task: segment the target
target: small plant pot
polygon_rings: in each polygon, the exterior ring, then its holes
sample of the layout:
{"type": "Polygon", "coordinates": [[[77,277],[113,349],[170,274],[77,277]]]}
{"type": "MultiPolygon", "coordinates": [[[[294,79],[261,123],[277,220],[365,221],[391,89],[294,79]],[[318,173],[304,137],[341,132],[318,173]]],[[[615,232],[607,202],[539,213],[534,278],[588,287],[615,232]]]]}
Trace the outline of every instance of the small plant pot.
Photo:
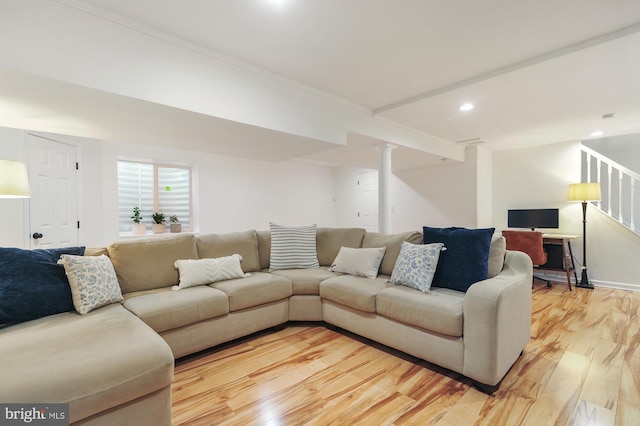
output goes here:
{"type": "Polygon", "coordinates": [[[164,225],[162,224],[152,224],[152,229],[154,234],[160,234],[164,233],[164,225]]]}
{"type": "Polygon", "coordinates": [[[173,233],[180,233],[182,224],[178,223],[173,223],[171,224],[170,225],[170,232],[173,233]]]}
{"type": "Polygon", "coordinates": [[[142,235],[146,234],[146,225],[142,224],[133,224],[132,227],[132,233],[135,235],[142,235]]]}

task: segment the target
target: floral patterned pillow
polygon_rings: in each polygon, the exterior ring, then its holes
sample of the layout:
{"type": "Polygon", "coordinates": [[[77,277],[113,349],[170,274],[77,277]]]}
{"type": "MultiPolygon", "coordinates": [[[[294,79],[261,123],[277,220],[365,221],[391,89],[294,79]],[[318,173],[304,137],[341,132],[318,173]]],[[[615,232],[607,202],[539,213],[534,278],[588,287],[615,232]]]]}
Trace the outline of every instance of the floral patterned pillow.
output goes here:
{"type": "Polygon", "coordinates": [[[123,298],[116,274],[110,259],[106,255],[94,256],[85,256],[61,255],[60,259],[58,263],[63,265],[70,285],[73,303],[77,312],[84,315],[99,307],[114,303],[121,303],[123,298]]]}
{"type": "Polygon", "coordinates": [[[398,285],[407,286],[425,292],[429,291],[434,277],[441,250],[445,250],[443,243],[433,243],[422,245],[417,245],[406,242],[403,242],[390,279],[390,283],[398,285]]]}

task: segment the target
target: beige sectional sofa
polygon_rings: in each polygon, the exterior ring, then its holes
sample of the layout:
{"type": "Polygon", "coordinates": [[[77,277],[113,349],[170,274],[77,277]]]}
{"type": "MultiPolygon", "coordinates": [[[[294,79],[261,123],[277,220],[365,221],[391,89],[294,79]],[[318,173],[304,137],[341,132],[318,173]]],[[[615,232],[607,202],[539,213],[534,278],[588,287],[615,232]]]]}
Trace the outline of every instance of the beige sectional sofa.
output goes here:
{"type": "Polygon", "coordinates": [[[69,402],[71,424],[140,424],[169,425],[171,421],[171,388],[174,359],[262,330],[296,321],[318,321],[345,329],[469,377],[481,389],[492,392],[520,355],[530,337],[532,265],[528,257],[521,252],[506,252],[503,238],[495,235],[491,244],[488,279],[472,285],[466,293],[443,288],[432,288],[429,294],[388,282],[403,241],[421,244],[422,234],[417,232],[389,235],[366,232],[362,229],[318,228],[316,242],[319,268],[269,271],[271,242],[269,231],[250,231],[219,235],[181,234],[117,242],[106,248],[88,248],[86,255],[108,254],[113,263],[125,302],[102,307],[84,315],[68,312],[0,328],[0,402],[69,402]],[[180,281],[174,262],[183,259],[217,258],[238,253],[242,256],[241,269],[250,276],[175,291],[170,288],[180,281]],[[376,279],[333,272],[328,268],[342,247],[387,247],[376,279]]]}

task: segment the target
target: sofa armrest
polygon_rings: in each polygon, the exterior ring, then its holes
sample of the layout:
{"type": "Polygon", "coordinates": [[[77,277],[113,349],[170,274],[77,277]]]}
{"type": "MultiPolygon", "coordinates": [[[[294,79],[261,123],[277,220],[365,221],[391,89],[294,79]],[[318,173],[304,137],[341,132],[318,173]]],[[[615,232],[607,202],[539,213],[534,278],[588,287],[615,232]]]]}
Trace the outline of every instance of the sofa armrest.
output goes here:
{"type": "Polygon", "coordinates": [[[466,293],[463,305],[464,375],[481,383],[492,386],[497,385],[515,362],[530,339],[531,329],[531,289],[533,270],[531,259],[523,252],[507,251],[503,270],[495,277],[473,284],[466,293]]]}

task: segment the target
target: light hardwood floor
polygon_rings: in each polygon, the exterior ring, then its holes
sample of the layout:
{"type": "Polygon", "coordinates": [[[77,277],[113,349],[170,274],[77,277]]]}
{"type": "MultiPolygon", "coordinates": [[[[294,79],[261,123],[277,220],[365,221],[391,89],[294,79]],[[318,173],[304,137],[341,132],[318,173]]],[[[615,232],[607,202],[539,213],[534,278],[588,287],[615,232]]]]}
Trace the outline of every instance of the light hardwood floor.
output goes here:
{"type": "Polygon", "coordinates": [[[277,332],[266,332],[177,361],[173,391],[173,425],[401,425],[640,425],[640,292],[597,288],[593,290],[579,289],[569,292],[565,283],[556,282],[551,290],[537,281],[533,299],[532,338],[524,352],[503,381],[499,390],[492,397],[479,392],[462,376],[350,334],[314,325],[292,326],[277,332]]]}

